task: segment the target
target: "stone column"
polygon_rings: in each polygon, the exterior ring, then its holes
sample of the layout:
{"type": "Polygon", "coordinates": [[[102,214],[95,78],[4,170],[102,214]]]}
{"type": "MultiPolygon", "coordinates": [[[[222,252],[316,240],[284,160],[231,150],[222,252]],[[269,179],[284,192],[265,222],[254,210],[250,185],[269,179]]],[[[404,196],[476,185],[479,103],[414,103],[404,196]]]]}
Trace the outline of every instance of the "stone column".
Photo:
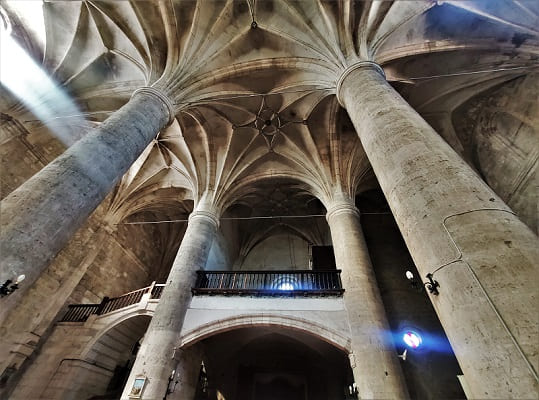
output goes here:
{"type": "Polygon", "coordinates": [[[187,228],[169,275],[159,303],[147,331],[121,398],[127,400],[135,378],[140,375],[147,377],[147,381],[142,397],[144,399],[162,399],[166,392],[168,380],[178,361],[179,354],[175,349],[179,344],[181,330],[186,312],[192,299],[191,289],[196,281],[196,271],[204,269],[219,222],[217,214],[213,211],[203,211],[199,209],[191,214],[187,228]]]}
{"type": "Polygon", "coordinates": [[[331,233],[337,267],[343,270],[341,277],[344,289],[344,301],[351,329],[351,352],[350,359],[355,381],[358,387],[359,398],[378,399],[396,399],[409,398],[399,363],[372,266],[359,220],[359,212],[350,199],[331,204],[328,209],[327,218],[331,233]]]}
{"type": "Polygon", "coordinates": [[[35,281],[56,255],[68,242],[73,235],[162,128],[174,118],[174,110],[171,101],[163,94],[154,88],[147,87],[136,90],[130,101],[99,126],[69,148],[65,152],[9,195],[1,202],[0,249],[1,258],[0,283],[24,273],[26,278],[17,291],[2,300],[0,311],[0,325],[9,309],[20,300],[21,296],[35,281]]]}
{"type": "Polygon", "coordinates": [[[202,352],[198,345],[196,344],[185,349],[179,349],[178,351],[180,355],[177,363],[173,380],[170,385],[170,392],[167,396],[167,400],[193,400],[195,396],[201,371],[202,359],[202,352]]]}
{"type": "Polygon", "coordinates": [[[361,62],[344,71],[337,88],[338,100],[347,110],[420,274],[433,273],[440,284],[439,296],[431,295],[431,299],[454,350],[474,398],[532,398],[538,395],[539,342],[537,329],[539,322],[537,277],[539,273],[539,245],[536,237],[481,179],[407,103],[385,80],[382,68],[371,62],[361,62]]]}

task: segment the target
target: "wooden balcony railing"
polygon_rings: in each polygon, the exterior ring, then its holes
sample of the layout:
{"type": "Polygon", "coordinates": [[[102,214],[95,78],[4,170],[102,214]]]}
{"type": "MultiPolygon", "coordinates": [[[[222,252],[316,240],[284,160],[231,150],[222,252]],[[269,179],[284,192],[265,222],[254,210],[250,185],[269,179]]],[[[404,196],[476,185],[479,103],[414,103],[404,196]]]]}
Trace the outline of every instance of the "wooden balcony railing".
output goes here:
{"type": "Polygon", "coordinates": [[[261,295],[282,296],[289,296],[300,295],[304,296],[333,295],[340,295],[344,292],[340,277],[340,270],[302,270],[290,271],[280,271],[198,271],[197,283],[192,290],[193,294],[261,295]]]}
{"type": "Polygon", "coordinates": [[[130,292],[118,297],[112,298],[105,297],[101,303],[97,304],[73,304],[68,306],[68,311],[60,321],[61,322],[83,322],[87,320],[90,315],[94,314],[101,315],[112,312],[117,310],[140,302],[144,294],[150,293],[150,299],[160,299],[164,285],[166,284],[156,284],[154,283],[147,287],[130,292]]]}

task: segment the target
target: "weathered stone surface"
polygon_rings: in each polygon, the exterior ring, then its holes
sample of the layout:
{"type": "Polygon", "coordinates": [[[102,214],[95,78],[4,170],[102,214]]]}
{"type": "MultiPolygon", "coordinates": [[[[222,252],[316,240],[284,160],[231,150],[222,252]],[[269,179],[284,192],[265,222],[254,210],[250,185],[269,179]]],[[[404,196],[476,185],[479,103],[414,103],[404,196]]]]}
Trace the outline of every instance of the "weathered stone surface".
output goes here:
{"type": "Polygon", "coordinates": [[[196,280],[196,271],[204,269],[218,225],[218,220],[214,213],[197,210],[192,214],[185,234],[170,272],[158,307],[149,327],[121,398],[127,399],[136,376],[140,374],[148,377],[148,382],[144,391],[147,398],[162,398],[165,393],[169,376],[175,367],[174,351],[179,345],[181,328],[192,297],[191,290],[196,280]]]}
{"type": "Polygon", "coordinates": [[[172,375],[171,373],[171,381],[169,387],[170,392],[167,397],[173,400],[194,399],[199,379],[202,360],[202,349],[198,346],[195,345],[184,349],[179,349],[178,361],[172,375]]]}
{"type": "Polygon", "coordinates": [[[334,204],[329,204],[327,218],[331,232],[337,268],[342,270],[341,280],[345,290],[344,301],[350,326],[351,344],[350,358],[355,381],[358,387],[360,398],[384,399],[391,398],[409,398],[395,349],[374,273],[359,221],[359,213],[352,201],[348,199],[334,204]]]}
{"type": "Polygon", "coordinates": [[[431,298],[474,396],[480,398],[492,397],[525,398],[537,395],[538,343],[529,339],[537,336],[538,317],[536,311],[538,292],[535,282],[538,275],[539,248],[536,237],[499,198],[387,83],[382,75],[369,63],[349,72],[342,83],[340,96],[349,113],[412,256],[422,277],[431,272],[440,283],[440,295],[431,298]],[[518,290],[518,296],[512,296],[513,290],[518,290]]]}
{"type": "MultiPolygon", "coordinates": [[[[83,249],[61,253],[39,279],[0,302],[13,311],[4,322],[27,333],[14,348],[0,350],[20,362],[31,353],[37,338],[48,329],[54,313],[74,287],[68,302],[92,301],[139,288],[155,277],[166,278],[181,237],[172,220],[184,218],[207,189],[224,211],[239,217],[319,214],[311,218],[228,221],[221,240],[215,240],[207,265],[223,270],[245,266],[250,262],[265,269],[270,263],[257,251],[269,253],[276,265],[305,256],[305,245],[330,244],[320,202],[329,204],[336,186],[350,197],[377,185],[357,134],[333,95],[336,77],[345,66],[367,59],[382,63],[391,84],[482,177],[472,179],[445,159],[430,163],[412,151],[418,146],[407,134],[410,123],[395,127],[392,110],[376,117],[382,122],[372,130],[371,116],[388,111],[383,96],[359,89],[360,107],[369,110],[359,123],[393,146],[398,138],[405,140],[383,152],[383,162],[376,162],[377,176],[386,175],[384,184],[407,240],[423,274],[461,255],[439,233],[445,217],[477,205],[466,196],[483,180],[532,227],[536,216],[537,122],[529,117],[537,109],[537,85],[526,83],[512,91],[515,78],[532,81],[537,67],[537,1],[301,1],[293,0],[183,1],[173,0],[165,2],[139,1],[1,2],[0,28],[16,39],[76,105],[77,111],[57,110],[48,118],[37,117],[36,109],[0,86],[0,144],[2,197],[13,191],[64,150],[48,124],[68,126],[74,139],[83,124],[98,124],[125,104],[133,91],[142,85],[164,87],[181,109],[175,122],[152,140],[115,188],[110,209],[113,227],[129,218],[149,224],[147,229],[138,227],[90,237],[82,230],[75,239],[83,249]],[[468,98],[478,102],[469,112],[478,117],[467,126],[473,140],[462,140],[456,121],[464,117],[456,108],[469,106],[468,98]],[[443,175],[432,196],[423,189],[433,173],[443,175]],[[452,205],[441,211],[438,205],[450,199],[452,205]],[[42,21],[46,37],[37,33],[42,21]],[[81,262],[87,243],[89,252],[81,262]],[[389,180],[396,184],[387,190],[389,180]]],[[[492,335],[505,335],[502,321],[490,312],[462,324],[464,309],[493,310],[484,296],[487,292],[537,371],[536,322],[528,308],[537,299],[520,287],[521,265],[528,256],[515,254],[513,238],[506,240],[501,216],[496,248],[484,247],[481,238],[490,235],[492,215],[464,214],[445,220],[449,234],[474,248],[461,250],[470,267],[452,263],[436,272],[437,279],[451,280],[454,292],[436,300],[445,311],[445,328],[475,338],[493,326],[492,335]],[[470,262],[480,252],[482,262],[470,262]]],[[[492,342],[487,334],[477,350],[489,356],[461,361],[469,371],[487,364],[516,368],[509,388],[520,386],[519,374],[524,370],[515,361],[515,346],[492,342]],[[487,357],[499,353],[502,360],[487,357]]],[[[84,383],[66,369],[79,372],[102,390],[105,375],[99,381],[81,365],[64,361],[54,395],[61,398],[66,381],[84,383]]],[[[83,221],[89,210],[50,212],[56,204],[45,206],[60,232],[50,240],[71,236],[76,229],[58,224],[78,213],[83,221]]],[[[282,340],[262,341],[252,348],[271,359],[273,349],[288,342],[282,340]]],[[[348,381],[349,371],[343,369],[325,398],[342,398],[341,378],[348,381]]],[[[39,109],[54,108],[53,91],[40,96],[39,109]]],[[[220,371],[253,359],[231,358],[221,360],[220,371]]],[[[230,383],[239,374],[227,370],[226,378],[216,379],[234,396],[230,383]]],[[[81,195],[52,199],[79,207],[81,195]]],[[[2,56],[26,78],[23,67],[31,66],[2,56]]],[[[419,377],[423,385],[442,378],[434,373],[419,377]]],[[[311,391],[330,381],[317,379],[307,398],[321,399],[311,391]]],[[[264,315],[251,318],[252,324],[276,322],[264,315]]],[[[52,258],[38,251],[35,262],[49,263],[52,258]]],[[[125,146],[107,155],[122,160],[125,146]]],[[[211,339],[218,358],[221,334],[211,339]]],[[[532,282],[538,273],[522,272],[522,279],[532,282]]],[[[47,219],[38,214],[29,232],[47,219]]],[[[498,382],[490,381],[489,396],[498,391],[498,382]]],[[[303,335],[289,349],[316,335],[303,335]]],[[[242,329],[260,334],[264,327],[242,329]]],[[[86,389],[73,397],[91,397],[86,389]]],[[[432,146],[423,146],[419,152],[429,154],[432,146]]],[[[336,365],[324,359],[326,371],[336,365]]],[[[287,329],[277,323],[274,334],[287,329]]],[[[174,333],[163,338],[165,348],[174,333]]],[[[27,257],[35,245],[20,253],[27,257]]],[[[186,301],[180,296],[180,315],[186,301]]],[[[37,378],[39,388],[48,380],[37,378]]],[[[345,316],[337,326],[349,324],[345,316]]],[[[89,341],[95,333],[83,333],[89,341]]],[[[469,397],[485,397],[481,391],[469,397]]]]}
{"type": "Polygon", "coordinates": [[[455,128],[462,142],[466,144],[470,158],[486,182],[518,215],[520,219],[524,222],[538,235],[539,229],[538,197],[539,177],[538,170],[539,146],[539,108],[536,103],[539,96],[539,74],[532,73],[496,87],[471,99],[456,110],[453,116],[455,128]]]}
{"type": "Polygon", "coordinates": [[[91,213],[100,203],[155,135],[170,120],[170,112],[166,105],[157,96],[139,93],[125,106],[98,128],[71,147],[62,155],[4,199],[1,204],[1,242],[2,268],[0,272],[0,281],[12,279],[14,275],[26,274],[26,282],[18,291],[5,300],[0,315],[0,320],[4,319],[6,313],[21,297],[91,213]]]}

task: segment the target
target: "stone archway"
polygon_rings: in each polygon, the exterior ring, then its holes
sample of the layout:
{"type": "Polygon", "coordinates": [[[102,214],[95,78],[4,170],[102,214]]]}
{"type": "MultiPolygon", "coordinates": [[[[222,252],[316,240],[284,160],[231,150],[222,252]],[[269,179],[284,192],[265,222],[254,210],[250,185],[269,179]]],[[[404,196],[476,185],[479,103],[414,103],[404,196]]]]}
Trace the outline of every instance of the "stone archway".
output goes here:
{"type": "Polygon", "coordinates": [[[333,329],[318,322],[312,320],[279,314],[260,313],[240,315],[204,324],[182,334],[181,343],[179,347],[188,347],[208,337],[236,329],[242,328],[267,326],[299,331],[316,337],[325,342],[347,353],[350,351],[350,340],[348,335],[333,329]]]}
{"type": "MultiPolygon", "coordinates": [[[[22,380],[19,389],[12,399],[45,398],[72,398],[81,399],[98,398],[114,391],[109,385],[115,380],[121,380],[120,369],[126,367],[132,357],[132,349],[144,334],[151,319],[152,311],[146,310],[142,312],[133,310],[125,313],[114,313],[109,316],[86,321],[86,323],[59,323],[52,333],[45,351],[39,355],[22,380]]],[[[118,382],[117,386],[122,388],[122,382],[118,382]]]]}
{"type": "MultiPolygon", "coordinates": [[[[204,349],[204,385],[207,389],[206,395],[201,395],[200,385],[196,392],[195,400],[218,397],[237,400],[271,399],[278,398],[282,400],[342,398],[346,389],[353,381],[348,355],[348,340],[337,333],[309,321],[272,315],[260,316],[255,315],[224,320],[185,335],[182,342],[182,350],[187,351],[193,348],[204,349]]],[[[197,366],[191,364],[190,369],[196,370],[197,366]]],[[[177,400],[184,397],[170,397],[177,400]]]]}

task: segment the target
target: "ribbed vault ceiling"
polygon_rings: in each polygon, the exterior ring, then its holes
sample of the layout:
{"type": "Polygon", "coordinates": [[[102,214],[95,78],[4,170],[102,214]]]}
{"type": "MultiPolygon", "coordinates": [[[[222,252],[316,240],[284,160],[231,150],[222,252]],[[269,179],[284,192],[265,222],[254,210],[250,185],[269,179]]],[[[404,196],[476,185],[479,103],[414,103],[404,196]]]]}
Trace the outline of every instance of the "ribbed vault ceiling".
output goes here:
{"type": "MultiPolygon", "coordinates": [[[[337,79],[346,67],[360,60],[372,60],[383,65],[388,79],[455,149],[465,155],[464,143],[454,132],[450,116],[459,106],[480,92],[538,67],[539,2],[499,0],[460,1],[230,0],[168,0],[164,1],[79,1],[42,3],[46,39],[41,42],[12,2],[5,2],[14,36],[74,99],[86,120],[97,124],[126,102],[135,88],[153,84],[165,90],[176,103],[177,117],[174,123],[159,134],[124,177],[111,200],[111,218],[117,222],[135,213],[165,211],[171,217],[186,214],[204,194],[223,210],[234,204],[255,208],[256,199],[270,194],[279,178],[293,179],[296,194],[287,193],[301,211],[305,192],[327,204],[338,191],[352,196],[372,183],[369,163],[345,113],[333,97],[337,79]]],[[[15,99],[3,93],[1,110],[21,121],[28,131],[44,129],[15,99]]]]}

